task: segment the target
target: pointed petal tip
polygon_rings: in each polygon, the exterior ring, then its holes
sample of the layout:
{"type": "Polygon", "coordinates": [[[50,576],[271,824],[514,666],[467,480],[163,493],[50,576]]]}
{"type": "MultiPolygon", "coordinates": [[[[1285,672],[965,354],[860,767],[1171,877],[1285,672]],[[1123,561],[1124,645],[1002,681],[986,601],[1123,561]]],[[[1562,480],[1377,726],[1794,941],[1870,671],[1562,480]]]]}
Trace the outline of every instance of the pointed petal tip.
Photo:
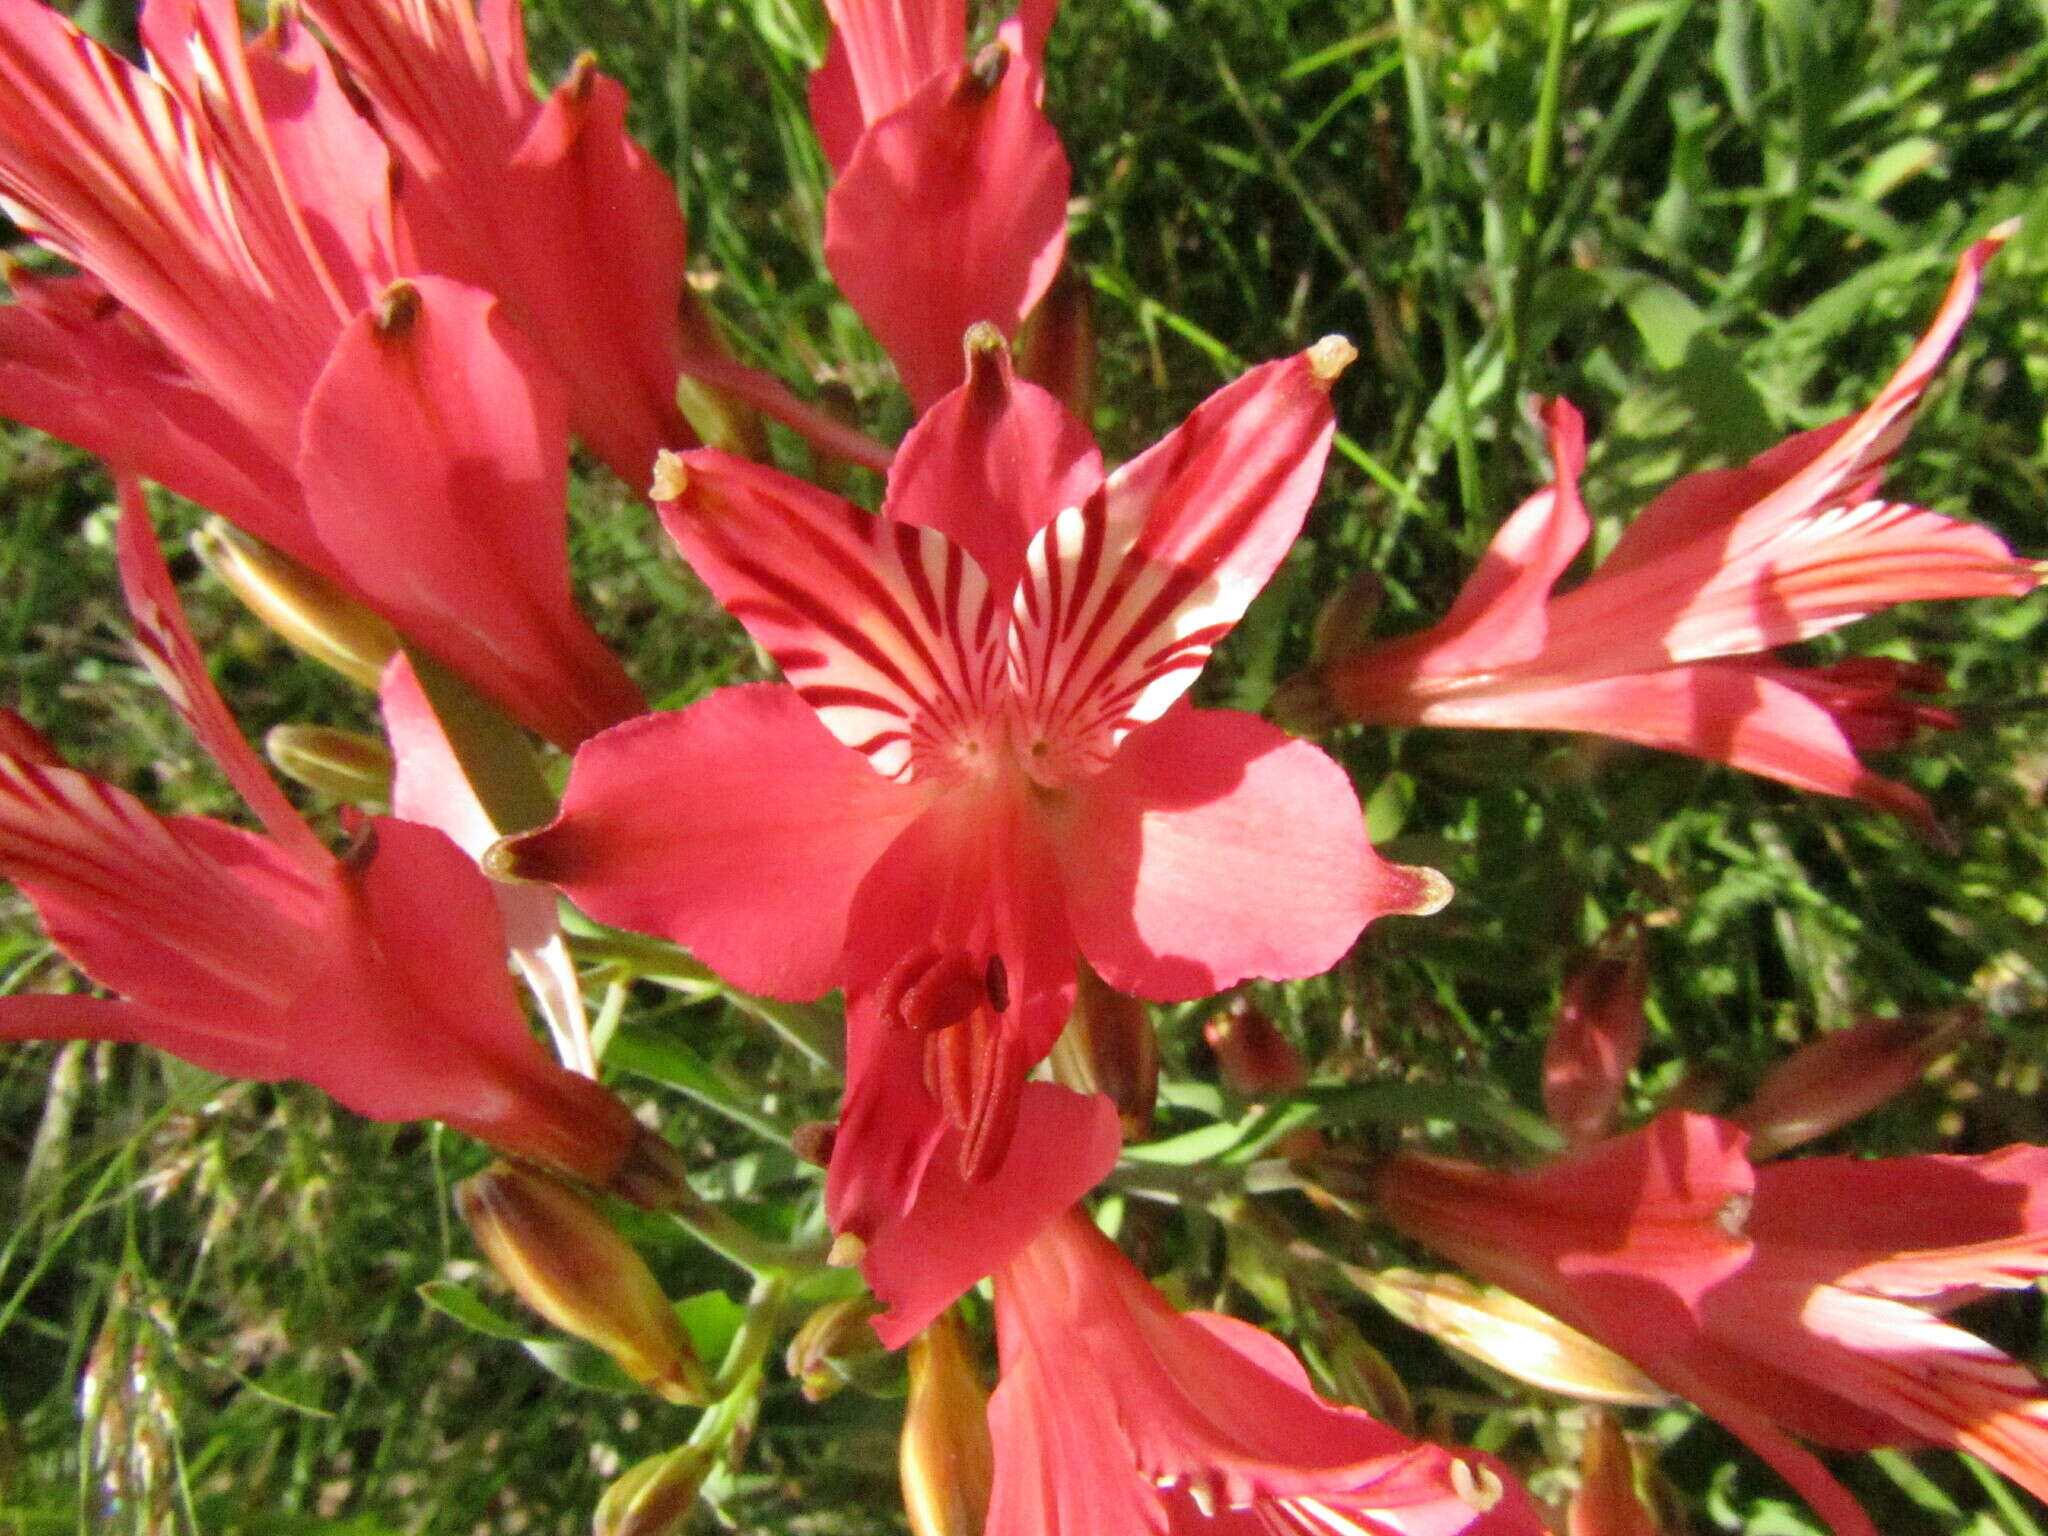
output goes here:
{"type": "Polygon", "coordinates": [[[681,456],[673,451],[664,449],[656,457],[649,494],[652,500],[658,503],[672,502],[680,498],[688,487],[689,479],[687,467],[681,456]]]}
{"type": "Polygon", "coordinates": [[[374,325],[380,337],[394,340],[403,339],[410,332],[417,321],[421,310],[421,296],[417,285],[409,279],[400,279],[390,284],[379,297],[375,306],[374,325]]]}
{"type": "Polygon", "coordinates": [[[1412,894],[1407,895],[1403,904],[1388,908],[1392,914],[1422,917],[1431,916],[1444,909],[1455,896],[1455,887],[1449,878],[1440,871],[1427,866],[1391,865],[1390,869],[1395,876],[1412,894]]]}
{"type": "Polygon", "coordinates": [[[2022,219],[2016,216],[2004,220],[1993,226],[1981,237],[1981,241],[2002,245],[2016,235],[2021,227],[2022,219]]]}
{"type": "Polygon", "coordinates": [[[1305,354],[1312,376],[1326,386],[1333,383],[1358,357],[1357,348],[1345,337],[1337,333],[1323,337],[1308,349],[1305,354]]]}
{"type": "Polygon", "coordinates": [[[521,845],[536,837],[534,831],[501,837],[484,849],[477,861],[485,874],[495,881],[511,884],[547,884],[530,849],[523,849],[521,845]]]}
{"type": "Polygon", "coordinates": [[[975,321],[963,334],[963,348],[970,370],[1008,356],[1008,343],[999,327],[990,320],[975,321]]]}
{"type": "Polygon", "coordinates": [[[827,1265],[836,1268],[852,1268],[857,1266],[866,1258],[867,1244],[864,1239],[851,1232],[842,1232],[836,1236],[827,1254],[827,1265]]]}
{"type": "Polygon", "coordinates": [[[1005,40],[997,39],[986,46],[975,56],[963,81],[963,85],[969,84],[985,93],[991,93],[1000,85],[1010,66],[1012,54],[1005,40]]]}

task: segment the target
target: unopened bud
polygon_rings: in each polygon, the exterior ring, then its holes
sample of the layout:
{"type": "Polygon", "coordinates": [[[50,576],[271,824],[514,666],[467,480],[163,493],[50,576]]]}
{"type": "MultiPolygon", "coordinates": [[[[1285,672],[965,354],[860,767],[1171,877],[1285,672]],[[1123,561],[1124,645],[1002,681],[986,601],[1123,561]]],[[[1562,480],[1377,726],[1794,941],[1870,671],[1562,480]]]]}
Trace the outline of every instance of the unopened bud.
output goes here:
{"type": "Polygon", "coordinates": [[[1364,651],[1371,643],[1371,630],[1386,597],[1385,585],[1376,574],[1361,569],[1343,582],[1323,603],[1314,621],[1311,638],[1311,660],[1315,668],[1335,664],[1364,651]]]}
{"type": "Polygon", "coordinates": [[[1308,1071],[1299,1052],[1264,1011],[1242,995],[1204,1025],[1204,1038],[1215,1055],[1219,1074],[1230,1091],[1249,1100],[1288,1093],[1305,1085],[1308,1071]]]}
{"type": "Polygon", "coordinates": [[[1602,954],[1580,965],[1565,980],[1557,1019],[1545,1049],[1542,1096],[1551,1121],[1576,1145],[1599,1139],[1611,1129],[1614,1113],[1641,1051],[1646,1033],[1647,966],[1640,927],[1631,922],[1621,925],[1602,954]]]}
{"type": "Polygon", "coordinates": [[[334,583],[218,519],[210,519],[193,535],[193,547],[204,563],[262,623],[294,648],[367,688],[374,689],[400,641],[390,625],[334,583]]]}
{"type": "Polygon", "coordinates": [[[1445,1344],[1514,1378],[1547,1391],[1587,1401],[1634,1406],[1655,1406],[1668,1402],[1668,1394],[1630,1362],[1511,1293],[1454,1276],[1393,1269],[1374,1274],[1346,1270],[1355,1281],[1394,1316],[1445,1344]]]}
{"type": "Polygon", "coordinates": [[[631,1377],[675,1403],[702,1403],[708,1400],[708,1380],[668,1299],[641,1257],[597,1208],[563,1182],[530,1167],[499,1161],[456,1188],[458,1208],[494,1267],[521,1298],[554,1325],[607,1351],[631,1377]]]}
{"type": "Polygon", "coordinates": [[[1769,1072],[1748,1104],[1728,1117],[1749,1131],[1751,1160],[1766,1158],[1825,1135],[1853,1121],[1918,1082],[1931,1064],[1978,1021],[1974,1010],[1963,1009],[1950,1014],[1925,1018],[1864,1020],[1847,1029],[1827,1034],[1804,1046],[1769,1072]]]}
{"type": "Polygon", "coordinates": [[[752,459],[765,461],[770,450],[760,411],[711,384],[683,373],[677,380],[675,403],[702,445],[752,459]]]}
{"type": "Polygon", "coordinates": [[[1081,421],[1090,421],[1094,407],[1097,348],[1092,312],[1092,285],[1070,265],[1063,265],[1049,288],[1024,324],[1018,347],[1018,372],[1023,378],[1047,390],[1081,421]]]}
{"type": "Polygon", "coordinates": [[[1325,670],[1317,665],[1280,682],[1269,697],[1266,711],[1269,718],[1283,730],[1299,736],[1318,736],[1333,730],[1345,720],[1333,697],[1325,670]]]}
{"type": "Polygon", "coordinates": [[[993,1451],[986,1413],[987,1398],[953,1313],[943,1314],[908,1346],[910,1386],[899,1453],[899,1468],[908,1523],[913,1536],[982,1536],[993,1479],[993,1451]]]}
{"type": "Polygon", "coordinates": [[[1367,1411],[1374,1419],[1407,1435],[1415,1432],[1415,1415],[1407,1389],[1392,1365],[1349,1321],[1330,1311],[1318,1319],[1315,1340],[1338,1400],[1367,1411]]]}
{"type": "Polygon", "coordinates": [[[363,733],[318,725],[286,724],[273,727],[265,737],[265,752],[274,766],[293,781],[348,802],[381,801],[389,797],[393,770],[392,753],[382,741],[363,733]]]}
{"type": "Polygon", "coordinates": [[[603,1494],[595,1510],[592,1527],[593,1536],[671,1536],[681,1530],[696,1505],[698,1494],[718,1455],[714,1445],[688,1444],[643,1460],[617,1477],[603,1494]]]}
{"type": "Polygon", "coordinates": [[[789,1374],[799,1382],[802,1394],[808,1402],[820,1403],[847,1386],[876,1386],[895,1378],[895,1356],[885,1349],[870,1323],[881,1307],[871,1296],[863,1295],[824,1304],[811,1314],[793,1336],[784,1359],[789,1374]]]}
{"type": "Polygon", "coordinates": [[[1076,1092],[1105,1094],[1118,1111],[1127,1140],[1143,1140],[1149,1135],[1157,1093],[1159,1061],[1156,1035],[1145,1003],[1110,987],[1083,961],[1077,961],[1077,988],[1074,1009],[1048,1060],[1054,1080],[1076,1092]]]}
{"type": "Polygon", "coordinates": [[[1640,1492],[1635,1450],[1608,1413],[1595,1409],[1590,1416],[1580,1462],[1580,1485],[1570,1501],[1566,1526],[1567,1536],[1658,1536],[1662,1526],[1640,1492]]]}

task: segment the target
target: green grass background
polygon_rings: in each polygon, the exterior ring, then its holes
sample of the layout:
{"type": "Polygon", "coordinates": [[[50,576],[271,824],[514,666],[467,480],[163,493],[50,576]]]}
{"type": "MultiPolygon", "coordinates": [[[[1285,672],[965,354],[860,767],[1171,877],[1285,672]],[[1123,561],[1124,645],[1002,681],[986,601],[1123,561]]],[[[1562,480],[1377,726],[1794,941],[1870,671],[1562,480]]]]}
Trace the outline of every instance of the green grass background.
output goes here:
{"type": "MultiPolygon", "coordinates": [[[[1202,684],[1208,698],[1254,708],[1302,660],[1321,599],[1361,568],[1384,582],[1387,633],[1437,617],[1500,519],[1546,472],[1519,405],[1528,391],[1565,392],[1589,413],[1600,546],[1675,472],[1733,461],[1863,403],[1920,331],[1962,246],[1999,218],[2025,214],[1888,490],[1996,526],[2025,554],[2047,554],[2048,6],[2013,0],[1186,0],[1069,0],[1052,43],[1049,106],[1075,165],[1070,256],[1091,285],[1102,346],[1099,431],[1113,456],[1138,450],[1238,368],[1342,330],[1363,353],[1337,392],[1345,439],[1303,543],[1202,684]]],[[[422,1301],[421,1284],[462,1281],[511,1314],[450,1212],[447,1187],[481,1159],[459,1136],[356,1122],[307,1089],[236,1086],[135,1048],[0,1049],[0,1532],[562,1533],[581,1529],[610,1472],[684,1438],[691,1413],[567,1380],[422,1301]]],[[[1973,1150],[2041,1137],[2048,720],[2041,711],[2043,599],[1907,609],[1808,647],[1940,662],[1967,728],[1881,765],[1932,796],[1958,847],[1939,854],[1876,814],[1684,760],[1558,736],[1356,732],[1336,738],[1389,854],[1445,869],[1460,895],[1441,917],[1380,923],[1330,979],[1252,989],[1330,1082],[1447,1085],[1480,1128],[1419,1127],[1481,1156],[1510,1150],[1473,1105],[1534,1101],[1535,1070],[1564,965],[1620,914],[1650,924],[1653,1032],[1641,1101],[1690,1075],[1703,1103],[1734,1103],[1790,1045],[1864,1014],[1979,1007],[1985,1024],[1926,1084],[1829,1143],[1837,1151],[1973,1150]]],[[[832,288],[817,255],[826,177],[801,106],[824,26],[812,0],[544,0],[528,12],[538,73],[552,81],[585,46],[632,88],[642,141],[678,174],[704,288],[742,354],[799,384],[840,383],[878,434],[906,422],[886,362],[832,288]]],[[[10,699],[78,762],[170,808],[228,812],[231,800],[129,658],[113,580],[105,477],[68,448],[12,428],[0,440],[0,639],[10,699]]],[[[1575,1421],[1557,1400],[1475,1375],[1316,1271],[1276,1264],[1266,1237],[1294,1228],[1335,1256],[1410,1259],[1396,1240],[1276,1197],[1237,1207],[1238,1168],[1195,1163],[1126,1178],[1124,1234],[1181,1298],[1235,1311],[1302,1343],[1320,1369],[1367,1339],[1409,1379],[1422,1424],[1496,1447],[1553,1493],[1575,1421]],[[1179,1202],[1138,1198],[1178,1179],[1179,1202]]],[[[655,1111],[712,1192],[766,1231],[816,1231],[818,1185],[777,1136],[831,1110],[837,1085],[724,1002],[592,980],[627,1011],[616,1081],[655,1111]]],[[[887,1375],[813,1409],[776,1373],[745,1466],[717,1481],[702,1527],[827,1534],[893,1530],[895,1403],[887,1375]]],[[[626,491],[592,471],[576,482],[576,563],[591,614],[663,704],[762,671],[626,491]]],[[[287,653],[186,559],[179,567],[219,677],[253,735],[284,720],[370,726],[368,698],[287,653]]],[[[1812,1521],[1719,1431],[1678,1409],[1636,1417],[1694,1530],[1808,1531],[1812,1521]]],[[[1954,1456],[1843,1464],[1887,1531],[2038,1536],[2037,1515],[1954,1456]]],[[[1199,1006],[1158,1011],[1169,1081],[1166,1133],[1238,1115],[1207,1083],[1199,1006]]],[[[65,973],[14,896],[0,892],[0,989],[60,987],[65,973]]],[[[669,1229],[635,1228],[672,1293],[743,1292],[743,1278],[669,1229]]],[[[1334,1144],[1370,1150],[1419,1128],[1362,1095],[1325,1117],[1334,1144]]],[[[1977,1319],[2018,1354],[2040,1359],[2039,1310],[2024,1296],[1977,1319]]],[[[119,39],[121,7],[87,4],[81,19],[119,39]]]]}

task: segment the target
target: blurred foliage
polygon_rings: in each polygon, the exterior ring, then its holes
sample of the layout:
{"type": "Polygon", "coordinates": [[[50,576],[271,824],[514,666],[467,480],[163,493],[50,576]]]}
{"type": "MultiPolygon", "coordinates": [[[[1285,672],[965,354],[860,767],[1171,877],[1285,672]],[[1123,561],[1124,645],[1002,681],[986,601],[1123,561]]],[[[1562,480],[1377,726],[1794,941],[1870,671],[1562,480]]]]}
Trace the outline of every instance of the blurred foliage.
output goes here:
{"type": "MultiPolygon", "coordinates": [[[[1322,599],[1361,568],[1384,584],[1384,633],[1437,617],[1501,517],[1547,475],[1523,397],[1563,392],[1588,412],[1594,446],[1586,486],[1601,546],[1675,473],[1739,458],[1864,402],[1918,334],[1962,245],[2001,217],[2028,216],[1889,481],[1890,493],[1991,523],[2025,553],[2047,551],[2048,7],[2015,0],[1258,0],[1072,0],[1052,40],[1049,104],[1075,163],[1071,257],[1092,284],[1103,350],[1098,428],[1113,456],[1135,452],[1238,367],[1342,330],[1365,355],[1339,387],[1343,442],[1307,536],[1202,686],[1254,709],[1302,659],[1322,599]]],[[[1957,846],[1938,852],[1878,815],[1694,762],[1577,738],[1356,731],[1338,741],[1390,856],[1443,868],[1460,895],[1438,918],[1381,922],[1330,978],[1252,990],[1313,1064],[1312,1090],[1281,1118],[1225,1100],[1199,1037],[1215,1003],[1156,1010],[1168,1066],[1157,1147],[1128,1164],[1109,1212],[1139,1260],[1184,1300],[1232,1309],[1299,1342],[1323,1375],[1362,1336],[1400,1368],[1423,1422],[1497,1449],[1553,1493],[1576,1419],[1557,1402],[1470,1372],[1261,1237],[1282,1222],[1347,1260],[1413,1260],[1386,1236],[1285,1192],[1239,1202],[1247,1162],[1311,1119],[1339,1150],[1420,1133],[1491,1156],[1516,1155],[1561,974],[1575,952],[1626,913],[1650,931],[1653,1039],[1637,1108],[1685,1078],[1696,1103],[1735,1103],[1789,1045],[1863,1014],[1980,1007],[1985,1026],[1923,1086],[1826,1144],[1836,1151],[1974,1150],[2048,1134],[2040,1107],[2048,959],[2048,718],[2039,703],[2048,599],[1908,609],[1806,648],[1918,658],[1945,666],[1965,728],[1881,766],[1931,795],[1957,846]]],[[[514,1311],[449,1215],[448,1187],[482,1160],[460,1137],[352,1121],[309,1090],[229,1085],[142,1050],[75,1046],[0,1051],[0,1530],[223,1533],[576,1532],[612,1473],[682,1440],[691,1413],[561,1380],[516,1344],[461,1327],[449,1307],[514,1311]]],[[[679,177],[700,285],[743,355],[798,381],[837,380],[880,434],[906,423],[885,359],[831,288],[817,254],[827,174],[804,121],[804,80],[826,30],[815,0],[535,0],[528,13],[538,74],[552,80],[584,46],[632,88],[642,139],[679,177]]],[[[69,449],[11,428],[0,441],[0,629],[15,702],[78,763],[174,808],[223,811],[229,798],[128,658],[112,575],[106,481],[69,449]]],[[[637,984],[612,1065],[720,1197],[763,1231],[815,1230],[820,1181],[779,1138],[832,1110],[836,1084],[731,1007],[637,984]]],[[[813,1407],[776,1374],[746,1463],[706,1492],[729,1528],[818,1534],[897,1530],[890,1375],[813,1407]]],[[[666,705],[762,669],[625,490],[593,470],[575,485],[576,564],[590,613],[666,705]]],[[[281,720],[370,726],[367,698],[289,655],[204,579],[187,587],[222,681],[253,735],[281,720]]],[[[1809,1531],[1812,1520],[1715,1428],[1676,1408],[1642,1419],[1699,1530],[1809,1531]]],[[[2031,1520],[1953,1457],[1843,1464],[1887,1532],[2031,1536],[2031,1520]]],[[[743,1278],[672,1228],[632,1228],[672,1295],[743,1291],[743,1278]]],[[[12,894],[0,894],[0,988],[60,986],[61,966],[12,894]]],[[[2039,1361],[2038,1310],[2024,1297],[1983,1319],[2005,1345],[2039,1361]]],[[[118,38],[120,7],[94,2],[84,19],[118,38]]]]}

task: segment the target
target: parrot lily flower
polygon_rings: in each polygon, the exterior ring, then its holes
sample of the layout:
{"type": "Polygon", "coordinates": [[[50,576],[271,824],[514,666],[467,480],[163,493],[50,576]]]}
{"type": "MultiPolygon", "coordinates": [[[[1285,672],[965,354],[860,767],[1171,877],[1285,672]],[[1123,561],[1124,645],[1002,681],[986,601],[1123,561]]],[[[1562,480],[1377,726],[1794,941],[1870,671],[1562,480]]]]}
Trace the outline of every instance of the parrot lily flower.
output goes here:
{"type": "Polygon", "coordinates": [[[902,381],[920,412],[963,379],[959,338],[970,324],[986,321],[1010,338],[1051,286],[1064,253],[1070,169],[1058,137],[1043,111],[1043,52],[1058,0],[1025,0],[989,48],[970,61],[964,0],[827,0],[834,27],[827,58],[810,83],[813,124],[838,178],[827,200],[824,250],[828,266],[844,294],[897,364],[902,381]]]}
{"type": "Polygon", "coordinates": [[[63,954],[119,998],[33,994],[0,998],[0,1039],[110,1039],[152,1044],[214,1072],[262,1081],[301,1078],[376,1120],[437,1119],[512,1154],[546,1164],[642,1203],[665,1204],[682,1176],[674,1155],[606,1089],[551,1062],[526,1026],[507,975],[504,926],[484,876],[440,831],[392,818],[372,818],[349,855],[331,855],[267,775],[208,679],[133,481],[124,483],[118,554],[139,644],[181,714],[264,824],[267,838],[204,817],[159,817],[123,791],[66,767],[25,728],[0,729],[0,872],[21,886],[63,954]]]}
{"type": "Polygon", "coordinates": [[[1585,1147],[1532,1172],[1506,1173],[1414,1153],[1393,1158],[1376,1180],[1380,1211],[1400,1229],[1487,1281],[1509,1289],[1618,1352],[1722,1422],[1792,1484],[1841,1536],[1875,1536],[1875,1526],[1817,1458],[1791,1437],[1840,1450],[1945,1446],[1968,1451],[2040,1497],[2048,1497],[2048,1388],[2027,1368],[1941,1316],[1993,1290],[2023,1288],[2048,1275],[2048,1149],[2020,1145],[1979,1157],[1821,1158],[1754,1166],[1742,1128],[1698,1113],[1670,1111],[1637,1132],[1585,1147]]]}
{"type": "Polygon", "coordinates": [[[566,747],[644,707],[637,690],[574,608],[565,553],[566,399],[541,351],[511,326],[491,295],[439,276],[407,280],[390,200],[391,160],[383,142],[352,106],[320,45],[283,9],[267,31],[245,43],[231,0],[150,4],[141,24],[152,71],[134,69],[35,0],[0,0],[0,189],[33,237],[90,274],[73,280],[16,276],[17,304],[0,309],[0,411],[74,440],[125,473],[148,477],[207,506],[365,602],[513,716],[566,747]]]}
{"type": "Polygon", "coordinates": [[[1015,379],[1001,339],[985,326],[970,335],[970,381],[934,405],[904,442],[879,517],[777,472],[709,449],[666,460],[656,491],[664,523],[699,576],[780,664],[791,685],[724,688],[685,710],[626,722],[579,749],[557,821],[500,845],[497,867],[558,885],[593,918],[677,940],[744,989],[792,999],[847,989],[849,1092],[830,1167],[829,1206],[845,1254],[864,1253],[870,1286],[893,1306],[876,1330],[898,1344],[1108,1171],[1118,1139],[1110,1105],[1023,1077],[1052,1048],[1076,995],[1076,950],[1116,990],[1159,1000],[1205,996],[1248,976],[1299,977],[1327,969],[1377,915],[1434,910],[1448,894],[1440,875],[1383,863],[1369,846],[1350,778],[1321,751],[1246,713],[1188,708],[1181,695],[1291,545],[1313,497],[1335,426],[1327,386],[1353,353],[1339,337],[1255,370],[1211,397],[1162,442],[1107,477],[1089,434],[1044,391],[1015,379]]]}
{"type": "Polygon", "coordinates": [[[1211,1313],[1179,1313],[1079,1211],[1069,1211],[997,1273],[995,1292],[1002,1379],[987,1408],[996,1458],[987,1536],[1087,1536],[1107,1531],[1194,1536],[1537,1536],[1543,1525],[1525,1493],[1491,1460],[1414,1441],[1356,1409],[1334,1405],[1316,1396],[1300,1363],[1282,1342],[1238,1319],[1211,1313]]]}
{"type": "Polygon", "coordinates": [[[1875,495],[1879,473],[1905,436],[1924,393],[1973,306],[1981,269],[2011,232],[2004,227],[1969,247],[1930,328],[1866,410],[1790,439],[1740,469],[1703,471],[1679,480],[1650,503],[1593,575],[1562,596],[1551,591],[1591,532],[1577,484],[1584,464],[1583,420],[1566,401],[1544,408],[1556,478],[1509,518],[1444,620],[1424,632],[1342,654],[1289,687],[1283,709],[1307,723],[1327,714],[1385,724],[1573,730],[1596,733],[1727,763],[1802,788],[1858,798],[1931,825],[1931,812],[1918,793],[1865,770],[1856,748],[1900,745],[1920,725],[1948,723],[1942,714],[1898,698],[1899,688],[1926,685],[1924,672],[1861,661],[1816,670],[1787,667],[1757,653],[1827,632],[1894,603],[1940,598],[2025,595],[2040,578],[1994,532],[1875,495]]]}

